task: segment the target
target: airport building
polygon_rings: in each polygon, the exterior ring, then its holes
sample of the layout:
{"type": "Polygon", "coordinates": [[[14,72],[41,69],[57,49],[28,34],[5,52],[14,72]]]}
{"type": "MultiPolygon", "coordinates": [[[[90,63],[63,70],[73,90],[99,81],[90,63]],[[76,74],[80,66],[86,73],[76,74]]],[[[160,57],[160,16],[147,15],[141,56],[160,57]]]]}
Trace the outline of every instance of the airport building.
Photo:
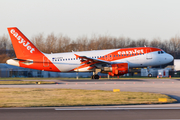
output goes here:
{"type": "MultiPolygon", "coordinates": [[[[75,73],[77,72],[69,73],[63,73],[53,72],[37,70],[32,69],[24,68],[19,67],[10,65],[3,63],[1,63],[0,66],[0,77],[42,77],[46,78],[51,77],[71,77],[78,78],[76,77],[82,78],[86,78],[91,77],[93,73],[91,72],[83,72],[75,73]]],[[[149,68],[150,69],[144,68],[137,68],[129,69],[129,73],[124,75],[125,76],[148,76],[149,73],[153,74],[152,75],[152,77],[157,77],[157,76],[161,77],[176,76],[180,77],[180,59],[175,59],[174,62],[171,63],[167,65],[155,67],[149,68]]],[[[108,76],[107,74],[97,73],[102,77],[106,77],[108,76]]]]}
{"type": "Polygon", "coordinates": [[[3,63],[1,63],[0,66],[0,77],[42,77],[46,78],[51,77],[72,77],[76,78],[77,76],[80,77],[85,77],[83,78],[91,77],[92,73],[87,72],[85,73],[64,73],[54,72],[44,71],[31,69],[19,67],[10,65],[3,63]]]}

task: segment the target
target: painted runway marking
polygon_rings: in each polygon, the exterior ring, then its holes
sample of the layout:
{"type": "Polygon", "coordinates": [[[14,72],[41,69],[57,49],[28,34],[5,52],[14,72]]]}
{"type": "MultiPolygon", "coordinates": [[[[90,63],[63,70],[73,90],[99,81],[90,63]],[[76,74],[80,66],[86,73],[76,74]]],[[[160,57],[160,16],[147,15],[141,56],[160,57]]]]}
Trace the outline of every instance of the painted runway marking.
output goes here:
{"type": "MultiPolygon", "coordinates": [[[[133,85],[138,84],[174,84],[174,82],[171,82],[167,83],[169,82],[164,83],[166,82],[162,82],[156,83],[158,82],[154,83],[156,82],[131,82],[133,83],[125,82],[105,82],[107,83],[102,82],[98,83],[91,82],[89,83],[64,83],[67,85],[73,85],[71,84],[80,85],[87,84],[85,85],[90,84],[105,84],[103,85],[110,84],[115,84],[113,85],[118,84],[135,84],[133,85]]],[[[57,85],[57,84],[56,83],[56,85],[57,85]]]]}
{"type": "Polygon", "coordinates": [[[150,108],[152,107],[146,108],[141,107],[143,108],[127,108],[129,107],[125,108],[113,107],[115,108],[63,108],[65,109],[61,108],[55,108],[55,110],[65,111],[68,110],[66,111],[71,110],[69,111],[74,110],[179,110],[180,108],[180,107],[164,107],[158,108],[154,107],[150,108]]]}

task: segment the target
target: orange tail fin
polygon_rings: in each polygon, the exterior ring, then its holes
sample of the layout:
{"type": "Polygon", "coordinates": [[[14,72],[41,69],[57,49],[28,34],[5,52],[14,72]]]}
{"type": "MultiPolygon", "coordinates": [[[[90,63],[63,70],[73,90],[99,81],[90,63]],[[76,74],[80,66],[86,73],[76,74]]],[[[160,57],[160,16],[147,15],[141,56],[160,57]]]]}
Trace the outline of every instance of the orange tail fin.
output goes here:
{"type": "Polygon", "coordinates": [[[16,57],[20,59],[20,58],[23,59],[21,58],[26,58],[33,55],[33,56],[36,55],[40,54],[41,53],[27,38],[19,29],[15,27],[10,27],[12,28],[7,28],[12,42],[14,50],[16,54],[16,57]]]}

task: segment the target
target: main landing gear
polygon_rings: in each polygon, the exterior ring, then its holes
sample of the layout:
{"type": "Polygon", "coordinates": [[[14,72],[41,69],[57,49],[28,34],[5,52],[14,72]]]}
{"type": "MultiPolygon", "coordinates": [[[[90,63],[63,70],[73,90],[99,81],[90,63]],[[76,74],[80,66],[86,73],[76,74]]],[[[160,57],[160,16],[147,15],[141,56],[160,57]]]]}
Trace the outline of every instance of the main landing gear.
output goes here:
{"type": "Polygon", "coordinates": [[[91,79],[99,79],[99,75],[93,75],[92,74],[91,79]]]}
{"type": "Polygon", "coordinates": [[[91,79],[99,79],[99,75],[97,74],[102,70],[100,69],[95,69],[95,72],[94,70],[92,77],[91,75],[91,79]]]}

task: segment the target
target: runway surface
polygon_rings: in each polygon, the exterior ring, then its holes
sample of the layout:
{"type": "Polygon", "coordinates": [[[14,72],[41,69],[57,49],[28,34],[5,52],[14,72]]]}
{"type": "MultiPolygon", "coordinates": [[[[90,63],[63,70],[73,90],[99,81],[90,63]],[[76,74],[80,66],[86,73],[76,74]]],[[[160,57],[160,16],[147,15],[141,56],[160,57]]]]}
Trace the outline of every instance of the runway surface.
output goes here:
{"type": "Polygon", "coordinates": [[[158,110],[154,109],[148,110],[127,110],[129,109],[121,110],[68,110],[64,110],[46,109],[9,109],[11,110],[3,109],[5,110],[0,110],[0,119],[3,120],[160,120],[158,119],[165,120],[178,120],[180,117],[180,110],[168,109],[164,109],[158,110]]]}
{"type": "MultiPolygon", "coordinates": [[[[14,108],[0,109],[0,120],[5,119],[9,120],[11,119],[16,120],[23,119],[30,120],[34,119],[43,120],[55,119],[78,120],[83,119],[90,120],[94,119],[105,120],[109,120],[109,119],[113,120],[117,119],[130,120],[134,119],[139,120],[153,120],[151,119],[158,120],[156,119],[170,120],[168,119],[175,120],[180,119],[180,79],[128,79],[130,80],[124,79],[114,79],[112,80],[50,80],[55,82],[58,84],[44,85],[0,85],[0,88],[11,88],[15,87],[16,88],[69,88],[73,89],[102,90],[107,90],[120,89],[121,91],[144,92],[149,92],[166,94],[178,100],[179,103],[173,104],[151,105],[137,105],[115,106],[106,106],[72,107],[65,107],[43,108],[14,108]]],[[[49,79],[45,81],[50,81],[49,79]]]]}

